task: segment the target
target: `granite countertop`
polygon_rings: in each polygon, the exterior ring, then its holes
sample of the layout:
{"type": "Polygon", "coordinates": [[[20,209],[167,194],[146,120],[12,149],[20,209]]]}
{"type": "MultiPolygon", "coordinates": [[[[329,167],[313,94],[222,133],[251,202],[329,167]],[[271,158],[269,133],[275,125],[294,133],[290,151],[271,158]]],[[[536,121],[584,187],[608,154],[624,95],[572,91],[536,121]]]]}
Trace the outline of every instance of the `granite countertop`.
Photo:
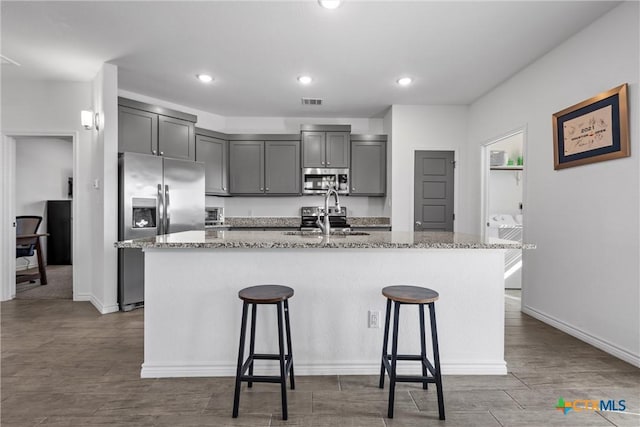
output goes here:
{"type": "Polygon", "coordinates": [[[226,231],[209,229],[202,231],[189,231],[114,243],[117,248],[241,248],[249,249],[263,248],[351,248],[356,249],[379,248],[468,249],[534,249],[535,245],[493,238],[484,241],[478,236],[460,233],[442,232],[402,232],[382,231],[356,232],[327,236],[311,233],[272,231],[226,231]]]}

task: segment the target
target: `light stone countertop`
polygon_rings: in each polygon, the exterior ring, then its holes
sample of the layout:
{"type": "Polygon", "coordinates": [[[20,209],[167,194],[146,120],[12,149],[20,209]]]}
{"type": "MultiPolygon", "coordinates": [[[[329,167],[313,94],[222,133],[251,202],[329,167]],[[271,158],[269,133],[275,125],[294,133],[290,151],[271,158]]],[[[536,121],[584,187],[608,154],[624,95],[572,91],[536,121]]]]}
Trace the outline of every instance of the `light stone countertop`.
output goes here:
{"type": "Polygon", "coordinates": [[[350,249],[389,248],[455,249],[534,249],[535,245],[493,238],[484,241],[478,236],[460,233],[442,232],[414,232],[368,231],[364,233],[355,231],[350,234],[341,234],[326,236],[315,233],[287,232],[283,231],[226,231],[211,229],[203,231],[188,231],[114,243],[117,248],[235,248],[255,249],[276,248],[346,248],[350,249]]]}

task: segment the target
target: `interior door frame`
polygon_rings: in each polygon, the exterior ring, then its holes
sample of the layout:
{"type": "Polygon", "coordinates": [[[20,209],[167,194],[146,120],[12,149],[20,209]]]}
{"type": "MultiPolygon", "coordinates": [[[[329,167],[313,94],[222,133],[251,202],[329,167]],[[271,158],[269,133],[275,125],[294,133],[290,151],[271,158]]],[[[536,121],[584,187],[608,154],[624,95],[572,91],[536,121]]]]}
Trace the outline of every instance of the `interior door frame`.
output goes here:
{"type": "MultiPolygon", "coordinates": [[[[73,174],[76,189],[78,188],[77,177],[80,163],[79,156],[79,131],[7,131],[2,133],[0,155],[0,163],[2,167],[0,187],[4,196],[0,202],[0,263],[2,267],[0,277],[0,301],[15,299],[16,291],[15,270],[16,266],[15,257],[15,220],[16,198],[15,190],[16,178],[16,138],[33,137],[57,137],[72,138],[73,174]]],[[[80,234],[79,221],[72,221],[72,262],[73,300],[77,297],[78,274],[78,238],[80,234]]],[[[72,200],[72,218],[79,218],[78,201],[78,190],[72,200]]]]}
{"type": "Polygon", "coordinates": [[[458,184],[459,180],[458,169],[459,159],[459,152],[457,148],[445,147],[440,148],[436,146],[427,148],[421,147],[415,147],[411,149],[412,158],[411,158],[412,178],[410,182],[410,193],[411,203],[409,215],[410,223],[409,231],[413,232],[416,219],[415,218],[415,176],[416,172],[415,167],[415,157],[417,152],[423,152],[446,151],[453,152],[454,156],[454,169],[453,174],[454,184],[453,211],[456,216],[453,221],[453,232],[457,232],[460,215],[458,215],[459,202],[458,204],[459,192],[458,184]]]}
{"type": "MultiPolygon", "coordinates": [[[[487,237],[487,224],[490,213],[489,210],[489,195],[490,161],[490,148],[493,144],[518,134],[522,134],[523,146],[523,157],[527,160],[527,124],[492,138],[482,143],[481,150],[481,201],[480,224],[480,234],[483,240],[487,237]]],[[[524,167],[522,173],[522,181],[523,218],[527,218],[524,214],[526,207],[526,167],[524,167]]],[[[523,226],[523,240],[525,229],[523,226]]]]}

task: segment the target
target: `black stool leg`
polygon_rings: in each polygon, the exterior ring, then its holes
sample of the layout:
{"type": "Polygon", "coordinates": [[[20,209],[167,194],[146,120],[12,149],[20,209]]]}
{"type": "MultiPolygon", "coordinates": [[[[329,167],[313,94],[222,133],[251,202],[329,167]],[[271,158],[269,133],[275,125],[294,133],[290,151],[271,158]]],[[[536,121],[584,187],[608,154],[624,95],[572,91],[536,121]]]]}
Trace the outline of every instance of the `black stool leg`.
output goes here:
{"type": "Polygon", "coordinates": [[[282,311],[283,311],[282,302],[277,302],[278,327],[279,345],[279,353],[280,375],[281,392],[282,408],[282,416],[283,420],[287,420],[288,418],[286,388],[285,354],[284,345],[285,338],[284,337],[283,318],[282,311]]]}
{"type": "Polygon", "coordinates": [[[435,380],[437,391],[439,418],[441,420],[445,420],[445,414],[441,374],[438,343],[435,310],[435,305],[432,301],[429,305],[430,317],[432,340],[434,356],[435,380]]]}
{"type": "Polygon", "coordinates": [[[242,369],[244,354],[244,348],[246,335],[247,317],[247,303],[244,301],[243,306],[240,339],[238,357],[238,361],[236,378],[234,398],[234,403],[232,415],[233,418],[237,418],[238,414],[240,394],[241,379],[242,369]]]}
{"type": "MultiPolygon", "coordinates": [[[[249,376],[253,376],[254,364],[253,357],[255,353],[255,340],[256,320],[257,304],[253,303],[252,306],[251,322],[250,337],[250,341],[249,358],[251,359],[251,363],[249,367],[249,376]]],[[[248,384],[248,388],[252,388],[253,382],[249,380],[248,384]]]]}
{"type": "Polygon", "coordinates": [[[379,388],[384,388],[385,372],[385,364],[384,362],[387,357],[389,328],[390,323],[391,309],[391,300],[387,299],[384,335],[382,354],[382,360],[380,373],[379,388]]]}
{"type": "Polygon", "coordinates": [[[290,365],[290,373],[289,371],[291,389],[294,390],[295,388],[295,382],[292,351],[291,339],[289,311],[288,300],[285,300],[284,303],[285,319],[286,333],[287,340],[288,358],[290,365]]]}
{"type": "MultiPolygon", "coordinates": [[[[419,304],[420,331],[421,347],[421,355],[422,375],[426,380],[428,369],[427,371],[426,358],[427,354],[426,353],[426,342],[425,323],[424,308],[424,304],[419,304]]],[[[423,385],[423,389],[428,390],[428,382],[424,380],[423,385]]]]}
{"type": "Polygon", "coordinates": [[[391,362],[390,383],[390,387],[388,407],[388,418],[393,418],[396,378],[397,347],[398,341],[399,313],[400,304],[402,304],[396,301],[394,303],[394,319],[393,330],[392,347],[391,362]]]}

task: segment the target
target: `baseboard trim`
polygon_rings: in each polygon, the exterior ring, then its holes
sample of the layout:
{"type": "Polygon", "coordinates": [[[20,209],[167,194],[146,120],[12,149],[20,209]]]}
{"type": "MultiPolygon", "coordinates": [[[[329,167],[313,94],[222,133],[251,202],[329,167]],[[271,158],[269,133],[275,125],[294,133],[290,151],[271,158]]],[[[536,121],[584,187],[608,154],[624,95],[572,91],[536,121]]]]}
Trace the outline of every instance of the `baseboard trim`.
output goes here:
{"type": "MultiPolygon", "coordinates": [[[[221,377],[236,376],[236,364],[173,365],[157,365],[144,363],[141,370],[141,378],[197,377],[221,377]]],[[[345,363],[321,364],[295,364],[296,375],[378,375],[380,371],[380,364],[371,362],[355,363],[343,362],[345,363]]],[[[507,375],[507,369],[506,362],[502,361],[495,362],[463,362],[442,364],[442,375],[507,375]]],[[[416,374],[416,364],[406,366],[398,366],[398,374],[416,374]]],[[[265,367],[259,371],[267,375],[278,375],[278,367],[265,367]]]]}
{"type": "Polygon", "coordinates": [[[119,307],[118,304],[114,304],[106,306],[93,295],[91,294],[74,294],[74,301],[87,301],[91,303],[96,309],[96,310],[102,314],[108,314],[113,313],[119,311],[119,307]]]}
{"type": "Polygon", "coordinates": [[[640,367],[640,356],[632,353],[609,342],[586,332],[574,326],[531,307],[523,305],[521,309],[522,312],[562,331],[591,345],[608,353],[620,359],[637,367],[640,367]]]}

